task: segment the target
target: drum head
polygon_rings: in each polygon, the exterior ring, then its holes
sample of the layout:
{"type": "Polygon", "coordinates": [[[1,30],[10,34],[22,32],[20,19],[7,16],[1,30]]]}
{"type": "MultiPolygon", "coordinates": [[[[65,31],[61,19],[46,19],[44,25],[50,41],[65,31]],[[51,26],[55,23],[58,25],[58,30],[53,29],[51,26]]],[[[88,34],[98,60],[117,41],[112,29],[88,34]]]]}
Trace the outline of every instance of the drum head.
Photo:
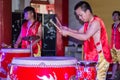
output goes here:
{"type": "Polygon", "coordinates": [[[47,65],[45,66],[49,65],[47,66],[51,65],[55,65],[55,66],[59,65],[57,66],[62,65],[60,66],[65,65],[76,65],[77,63],[77,62],[76,58],[70,57],[27,57],[25,58],[14,58],[12,62],[12,64],[16,65],[14,64],[19,65],[33,65],[44,66],[47,65]]]}
{"type": "Polygon", "coordinates": [[[30,49],[14,49],[10,48],[12,49],[1,49],[1,52],[8,53],[30,53],[30,49]]]}

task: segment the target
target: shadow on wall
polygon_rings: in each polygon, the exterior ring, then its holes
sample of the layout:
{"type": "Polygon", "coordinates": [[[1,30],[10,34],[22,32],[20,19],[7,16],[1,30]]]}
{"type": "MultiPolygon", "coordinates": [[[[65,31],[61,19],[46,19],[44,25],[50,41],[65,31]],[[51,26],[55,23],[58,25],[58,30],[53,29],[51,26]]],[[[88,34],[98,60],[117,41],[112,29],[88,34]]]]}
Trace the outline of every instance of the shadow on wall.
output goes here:
{"type": "MultiPolygon", "coordinates": [[[[79,30],[83,23],[83,22],[79,20],[78,16],[75,14],[74,10],[74,6],[80,1],[82,0],[69,0],[69,28],[77,30],[79,30]]],[[[69,37],[69,45],[74,44],[81,44],[83,43],[79,40],[77,40],[73,38],[69,37]]]]}

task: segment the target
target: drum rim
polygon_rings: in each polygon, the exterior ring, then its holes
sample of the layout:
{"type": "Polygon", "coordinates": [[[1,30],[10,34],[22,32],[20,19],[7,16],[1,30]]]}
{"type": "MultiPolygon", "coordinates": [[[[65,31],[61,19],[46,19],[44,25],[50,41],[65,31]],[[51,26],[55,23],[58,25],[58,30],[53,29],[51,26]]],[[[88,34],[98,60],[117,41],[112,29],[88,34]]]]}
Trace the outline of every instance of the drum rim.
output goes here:
{"type": "Polygon", "coordinates": [[[77,65],[83,66],[87,66],[85,67],[90,66],[94,66],[98,64],[98,62],[96,61],[79,61],[78,60],[77,65]]]}
{"type": "Polygon", "coordinates": [[[1,52],[10,53],[24,53],[22,52],[26,53],[30,53],[30,49],[13,49],[9,48],[11,49],[1,49],[1,52]]]}
{"type": "Polygon", "coordinates": [[[60,58],[62,58],[62,57],[49,57],[49,59],[47,59],[48,57],[37,57],[37,58],[32,58],[32,57],[29,58],[29,57],[24,57],[24,58],[13,58],[12,63],[11,64],[13,64],[13,65],[35,65],[35,66],[52,66],[53,64],[54,66],[62,66],[63,65],[64,66],[64,65],[67,66],[68,65],[69,66],[69,65],[76,65],[77,64],[77,59],[72,57],[65,57],[64,59],[66,60],[60,60],[60,58]],[[27,60],[27,59],[30,59],[31,58],[31,59],[37,59],[37,60],[27,60]],[[56,59],[53,59],[53,60],[48,60],[52,58],[56,58],[56,59]],[[43,60],[43,58],[46,58],[43,60]],[[59,58],[58,61],[57,58],[59,58]],[[69,59],[67,60],[67,58],[69,59]],[[66,58],[66,59],[65,59],[66,58]],[[25,60],[26,59],[26,60],[25,60]],[[47,59],[47,60],[46,59],[47,59]]]}

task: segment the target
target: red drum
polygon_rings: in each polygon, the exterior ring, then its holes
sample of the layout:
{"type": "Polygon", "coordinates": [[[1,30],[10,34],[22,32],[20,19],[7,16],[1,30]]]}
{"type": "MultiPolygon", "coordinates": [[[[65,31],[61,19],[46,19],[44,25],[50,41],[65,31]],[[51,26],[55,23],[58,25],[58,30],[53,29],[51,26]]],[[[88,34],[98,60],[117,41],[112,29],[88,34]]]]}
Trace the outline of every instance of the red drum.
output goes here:
{"type": "Polygon", "coordinates": [[[1,69],[2,69],[1,73],[5,75],[4,76],[0,75],[0,77],[6,77],[7,76],[7,72],[9,72],[9,67],[8,67],[14,57],[26,57],[30,56],[30,50],[28,49],[1,49],[2,54],[1,57],[1,69]]]}
{"type": "Polygon", "coordinates": [[[10,80],[73,80],[75,78],[76,74],[76,66],[77,60],[75,58],[69,57],[34,57],[34,58],[32,57],[30,58],[14,58],[12,62],[10,73],[10,80]]]}
{"type": "Polygon", "coordinates": [[[92,61],[80,61],[78,62],[77,71],[77,77],[78,79],[76,80],[96,80],[96,74],[97,74],[96,70],[96,66],[97,62],[92,62],[94,61],[90,62],[92,61]]]}

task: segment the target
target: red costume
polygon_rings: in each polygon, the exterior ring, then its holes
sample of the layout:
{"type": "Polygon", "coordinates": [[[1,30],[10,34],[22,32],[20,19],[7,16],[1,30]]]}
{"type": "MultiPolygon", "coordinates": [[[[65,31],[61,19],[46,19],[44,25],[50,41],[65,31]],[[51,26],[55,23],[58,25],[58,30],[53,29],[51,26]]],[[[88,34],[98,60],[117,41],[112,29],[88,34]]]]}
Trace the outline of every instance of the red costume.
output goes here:
{"type": "MultiPolygon", "coordinates": [[[[99,21],[101,29],[100,40],[102,47],[102,49],[105,59],[109,62],[113,61],[112,60],[112,59],[109,46],[108,43],[108,39],[107,34],[104,23],[103,22],[99,17],[95,16],[94,17],[94,18],[91,22],[91,23],[96,20],[99,21]]],[[[93,36],[89,38],[89,39],[84,42],[84,59],[87,60],[94,61],[98,61],[98,54],[101,53],[97,51],[96,47],[99,43],[100,45],[99,41],[96,45],[94,42],[93,36]]],[[[84,24],[84,32],[86,32],[88,28],[88,22],[84,24]]]]}
{"type": "Polygon", "coordinates": [[[111,42],[111,48],[113,48],[113,43],[116,49],[120,49],[120,43],[119,45],[120,41],[120,30],[119,32],[120,26],[120,22],[117,26],[114,24],[112,25],[112,29],[111,42]]]}
{"type": "MultiPolygon", "coordinates": [[[[37,33],[38,35],[38,30],[40,26],[40,23],[37,21],[36,21],[31,25],[29,29],[28,28],[27,26],[28,22],[29,21],[25,22],[22,26],[21,33],[22,38],[28,36],[36,36],[37,33]]],[[[37,55],[41,53],[40,48],[41,50],[41,46],[42,42],[41,39],[39,42],[34,45],[33,46],[33,53],[37,55]]],[[[30,45],[30,42],[28,41],[22,40],[22,48],[27,48],[28,45],[30,45]]],[[[34,41],[33,40],[33,42],[34,42],[34,41]]]]}

